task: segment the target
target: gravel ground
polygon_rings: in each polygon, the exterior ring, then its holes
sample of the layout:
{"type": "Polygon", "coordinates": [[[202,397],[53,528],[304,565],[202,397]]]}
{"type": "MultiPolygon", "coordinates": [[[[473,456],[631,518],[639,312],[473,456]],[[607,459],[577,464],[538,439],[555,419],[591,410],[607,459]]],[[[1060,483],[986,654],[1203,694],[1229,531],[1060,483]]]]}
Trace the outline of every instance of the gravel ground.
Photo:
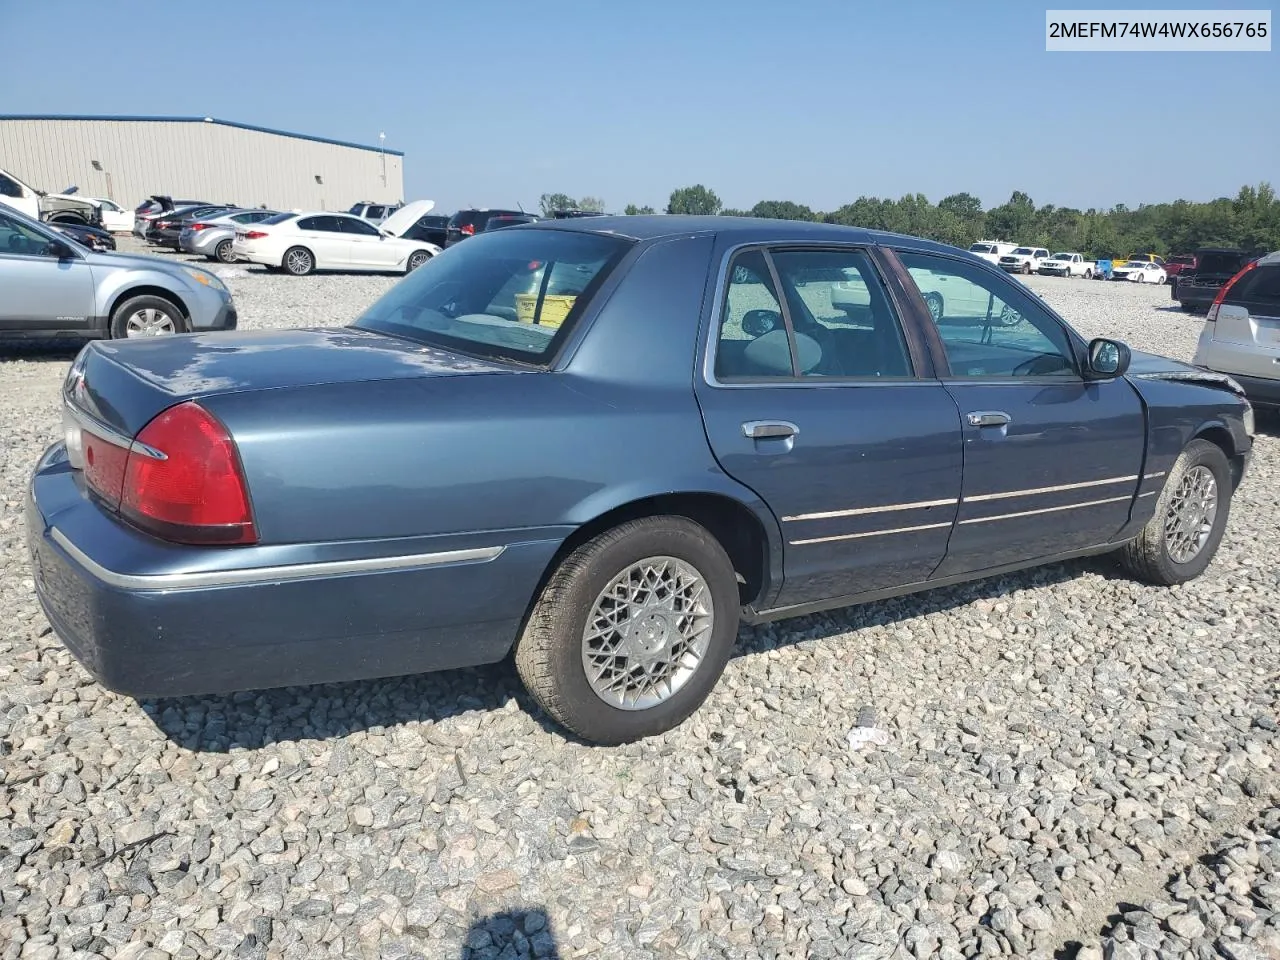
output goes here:
{"type": "MultiPolygon", "coordinates": [[[[634,746],[597,750],[567,740],[534,711],[509,666],[237,696],[140,703],[101,691],[62,648],[33,601],[20,509],[24,483],[37,454],[58,432],[56,392],[73,352],[25,347],[0,354],[0,958],[413,957],[1116,957],[1280,958],[1280,829],[1276,782],[1280,615],[1273,544],[1280,515],[1280,427],[1264,420],[1251,473],[1237,495],[1224,547],[1203,579],[1172,591],[1133,584],[1102,558],[741,631],[739,652],[705,707],[681,729],[634,746]],[[857,750],[846,737],[860,722],[878,730],[857,750]]],[[[1168,308],[1167,289],[1031,277],[1033,286],[1088,335],[1118,335],[1137,347],[1190,358],[1200,322],[1168,308]]],[[[239,269],[230,278],[245,328],[344,322],[395,280],[377,277],[283,277],[239,269]]]]}

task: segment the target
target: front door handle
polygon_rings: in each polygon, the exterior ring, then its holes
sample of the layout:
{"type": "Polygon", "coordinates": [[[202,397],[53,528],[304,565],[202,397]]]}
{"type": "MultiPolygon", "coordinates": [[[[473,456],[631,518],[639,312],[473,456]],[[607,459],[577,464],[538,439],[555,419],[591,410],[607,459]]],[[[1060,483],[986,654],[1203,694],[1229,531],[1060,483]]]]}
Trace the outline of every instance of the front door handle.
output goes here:
{"type": "Polygon", "coordinates": [[[797,425],[788,421],[776,420],[759,420],[743,422],[742,427],[745,437],[753,439],[782,439],[794,437],[800,432],[797,425]]]}
{"type": "Polygon", "coordinates": [[[966,418],[969,425],[975,427],[984,427],[1003,426],[1009,424],[1012,419],[1010,415],[1001,411],[975,411],[967,414],[966,418]]]}

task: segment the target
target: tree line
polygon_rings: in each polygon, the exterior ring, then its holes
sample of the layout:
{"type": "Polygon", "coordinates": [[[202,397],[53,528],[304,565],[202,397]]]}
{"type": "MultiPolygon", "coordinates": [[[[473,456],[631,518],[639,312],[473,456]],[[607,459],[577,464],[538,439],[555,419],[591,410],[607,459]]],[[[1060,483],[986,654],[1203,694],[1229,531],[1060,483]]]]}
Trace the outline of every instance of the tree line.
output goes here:
{"type": "MultiPolygon", "coordinates": [[[[1026,192],[1014,191],[1008,202],[985,211],[980,200],[968,192],[953,194],[933,203],[921,192],[897,199],[864,197],[826,213],[792,201],[763,200],[748,210],[724,208],[715,192],[701,183],[672,191],[665,214],[745,216],[833,223],[913,235],[965,248],[980,239],[999,240],[1085,253],[1090,258],[1113,258],[1148,252],[1162,255],[1188,253],[1205,246],[1238,247],[1252,253],[1280,250],[1280,200],[1269,183],[1242,187],[1234,198],[1221,197],[1204,203],[1182,200],[1129,208],[1122,204],[1106,210],[1036,205],[1026,192]]],[[[576,202],[564,194],[543,195],[543,211],[568,208],[604,210],[604,202],[590,196],[576,202]]],[[[652,207],[628,204],[624,212],[629,215],[656,213],[652,207]]]]}

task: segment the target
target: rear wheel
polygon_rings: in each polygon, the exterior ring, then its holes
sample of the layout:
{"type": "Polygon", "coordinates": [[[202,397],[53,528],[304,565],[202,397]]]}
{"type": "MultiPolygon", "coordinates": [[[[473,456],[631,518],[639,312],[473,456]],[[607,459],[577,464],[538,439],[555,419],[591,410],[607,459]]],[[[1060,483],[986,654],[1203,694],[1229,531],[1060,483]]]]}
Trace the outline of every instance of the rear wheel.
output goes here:
{"type": "Polygon", "coordinates": [[[924,294],[923,298],[927,306],[932,319],[937,323],[942,318],[944,310],[944,302],[941,295],[933,290],[924,294]]]}
{"type": "Polygon", "coordinates": [[[311,252],[303,247],[293,247],[286,251],[282,263],[283,269],[295,276],[304,276],[311,273],[315,266],[314,258],[311,252]]]}
{"type": "Polygon", "coordinates": [[[548,714],[579,737],[599,744],[618,744],[661,733],[680,724],[701,705],[721,675],[736,639],[740,602],[734,568],[720,543],[703,527],[681,516],[658,516],[631,521],[598,536],[573,551],[554,572],[531,611],[515,652],[515,664],[529,692],[548,714]]]}
{"type": "Polygon", "coordinates": [[[236,261],[236,257],[232,249],[233,240],[229,239],[224,239],[217,244],[215,248],[215,256],[217,260],[223,263],[232,263],[236,261]]]}
{"type": "Polygon", "coordinates": [[[180,309],[173,303],[158,296],[142,295],[125,300],[117,306],[111,317],[111,336],[117,339],[159,336],[187,332],[187,323],[180,309]]]}
{"type": "Polygon", "coordinates": [[[1137,579],[1159,585],[1175,585],[1198,577],[1210,563],[1220,544],[1228,519],[1232,486],[1230,466],[1224,453],[1215,443],[1197,439],[1188,444],[1175,462],[1156,504],[1154,515],[1136,538],[1120,550],[1119,558],[1126,570],[1137,579]]]}
{"type": "Polygon", "coordinates": [[[1094,275],[1092,269],[1086,269],[1084,276],[1085,280],[1092,280],[1094,275]]]}

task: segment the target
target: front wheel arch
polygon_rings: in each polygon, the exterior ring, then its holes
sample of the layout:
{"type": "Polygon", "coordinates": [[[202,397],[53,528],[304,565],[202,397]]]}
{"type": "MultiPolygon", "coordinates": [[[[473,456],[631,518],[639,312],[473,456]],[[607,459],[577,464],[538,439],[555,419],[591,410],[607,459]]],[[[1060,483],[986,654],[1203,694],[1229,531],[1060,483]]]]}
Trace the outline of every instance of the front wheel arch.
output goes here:
{"type": "Polygon", "coordinates": [[[142,285],[127,288],[116,294],[107,308],[105,314],[108,326],[118,307],[126,301],[135,297],[147,295],[157,297],[168,301],[175,305],[181,312],[185,321],[190,324],[190,312],[187,306],[179,296],[174,292],[165,288],[151,285],[142,285]]]}

